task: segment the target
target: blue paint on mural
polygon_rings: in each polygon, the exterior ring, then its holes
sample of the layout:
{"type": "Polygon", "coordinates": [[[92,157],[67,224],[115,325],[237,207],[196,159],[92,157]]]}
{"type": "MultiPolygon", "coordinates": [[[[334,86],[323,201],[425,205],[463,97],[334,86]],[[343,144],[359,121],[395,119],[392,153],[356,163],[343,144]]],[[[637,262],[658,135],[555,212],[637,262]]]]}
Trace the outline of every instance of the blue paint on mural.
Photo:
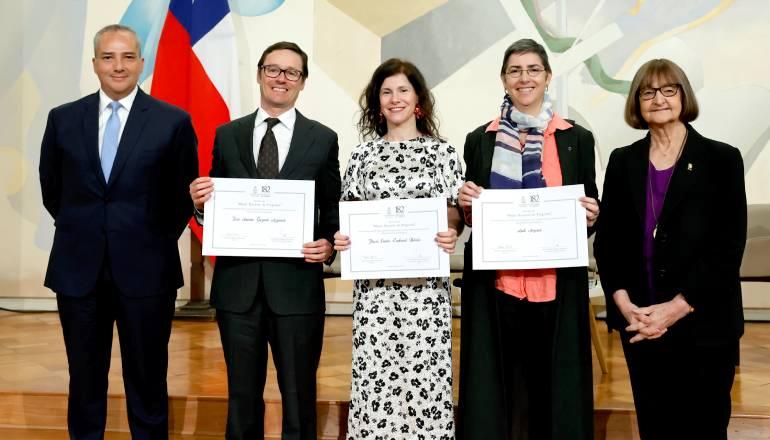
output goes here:
{"type": "Polygon", "coordinates": [[[276,9],[284,3],[284,0],[229,0],[230,7],[231,11],[242,16],[250,16],[248,17],[264,15],[276,9]]]}

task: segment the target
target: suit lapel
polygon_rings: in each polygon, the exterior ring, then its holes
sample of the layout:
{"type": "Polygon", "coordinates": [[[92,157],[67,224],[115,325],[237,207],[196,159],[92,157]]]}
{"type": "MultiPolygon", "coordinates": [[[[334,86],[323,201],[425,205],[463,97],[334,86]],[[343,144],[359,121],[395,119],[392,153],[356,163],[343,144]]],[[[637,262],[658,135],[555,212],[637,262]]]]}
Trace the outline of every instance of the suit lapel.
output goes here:
{"type": "Polygon", "coordinates": [[[107,186],[102,169],[99,154],[98,136],[99,126],[98,128],[99,110],[99,93],[97,92],[89,97],[85,105],[83,121],[84,139],[84,146],[87,158],[94,172],[98,177],[99,182],[104,186],[107,186]]]}
{"type": "Polygon", "coordinates": [[[697,146],[700,142],[700,135],[688,126],[688,137],[682,151],[679,159],[676,164],[664,201],[663,208],[660,216],[659,223],[663,223],[671,213],[690,191],[693,185],[695,178],[693,163],[698,159],[697,154],[697,146]]]}
{"type": "Polygon", "coordinates": [[[125,127],[121,136],[116,157],[110,175],[108,187],[112,185],[119,176],[132,152],[136,146],[142,131],[148,119],[151,101],[143,91],[139,89],[127,119],[125,127]]]}
{"type": "Polygon", "coordinates": [[[645,138],[633,144],[630,150],[626,169],[629,187],[633,197],[633,202],[640,220],[643,224],[646,212],[646,198],[648,182],[649,152],[649,134],[645,138]]]}
{"type": "Polygon", "coordinates": [[[313,143],[313,139],[311,135],[312,125],[309,120],[302,115],[299,111],[296,111],[296,119],[293,132],[289,150],[283,165],[280,170],[278,178],[286,178],[290,176],[294,168],[302,162],[311,147],[313,143]]]}
{"type": "Polygon", "coordinates": [[[250,115],[244,118],[235,128],[234,136],[238,151],[243,164],[248,173],[250,178],[257,178],[256,158],[254,157],[253,140],[256,116],[256,111],[250,115]]]}
{"type": "Polygon", "coordinates": [[[496,136],[496,131],[487,131],[489,132],[484,132],[481,138],[480,151],[480,164],[478,170],[481,178],[479,183],[485,187],[489,187],[491,169],[494,152],[494,147],[496,136]]]}

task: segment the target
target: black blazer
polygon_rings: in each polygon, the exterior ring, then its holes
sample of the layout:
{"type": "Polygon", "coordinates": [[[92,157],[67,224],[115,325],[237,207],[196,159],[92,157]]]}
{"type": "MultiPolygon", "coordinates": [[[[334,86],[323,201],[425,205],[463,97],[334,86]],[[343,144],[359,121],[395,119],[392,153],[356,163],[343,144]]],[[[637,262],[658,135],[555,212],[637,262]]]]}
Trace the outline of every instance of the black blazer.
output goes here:
{"type": "MultiPolygon", "coordinates": [[[[655,257],[653,278],[656,288],[664,295],[663,300],[669,300],[680,292],[696,311],[675,325],[692,331],[699,343],[718,343],[733,342],[743,334],[743,317],[739,271],[746,239],[747,215],[743,162],[739,150],[726,144],[703,137],[688,124],[688,137],[671,179],[658,224],[654,247],[655,257]]],[[[612,152],[606,171],[598,230],[594,248],[603,289],[607,298],[609,326],[620,329],[628,325],[615,305],[612,295],[619,289],[626,289],[632,302],[641,307],[649,304],[645,265],[642,251],[650,139],[649,133],[645,138],[612,152]]]]}
{"type": "MultiPolygon", "coordinates": [[[[267,303],[273,312],[279,314],[303,314],[324,312],[325,304],[322,263],[307,263],[301,258],[217,257],[211,288],[211,304],[218,309],[234,312],[246,312],[253,303],[259,283],[263,283],[267,303]]],[[[314,180],[316,209],[314,239],[325,238],[332,244],[334,234],[339,228],[339,214],[338,209],[341,187],[338,154],[338,140],[335,132],[318,122],[308,119],[298,111],[288,154],[277,178],[292,180],[314,180]]],[[[253,150],[253,134],[256,112],[217,128],[210,177],[243,178],[257,178],[257,170],[253,150]]]]}
{"type": "Polygon", "coordinates": [[[42,142],[39,169],[43,203],[54,220],[56,229],[44,284],[59,294],[83,297],[92,290],[107,261],[116,286],[127,296],[149,296],[175,290],[183,285],[183,280],[177,242],[193,211],[189,195],[189,184],[198,175],[197,142],[189,115],[180,109],[153,98],[139,89],[122,134],[109,182],[105,180],[100,164],[98,148],[98,119],[99,93],[94,94],[50,110],[42,142]]]}

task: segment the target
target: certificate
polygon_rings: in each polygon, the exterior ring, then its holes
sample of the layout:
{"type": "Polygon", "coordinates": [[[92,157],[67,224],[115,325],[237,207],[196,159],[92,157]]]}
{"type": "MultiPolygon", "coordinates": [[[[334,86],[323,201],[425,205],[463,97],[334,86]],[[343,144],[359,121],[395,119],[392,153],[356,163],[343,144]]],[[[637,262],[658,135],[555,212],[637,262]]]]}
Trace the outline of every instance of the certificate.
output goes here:
{"type": "Polygon", "coordinates": [[[351,244],[349,249],[341,253],[341,279],[367,279],[433,277],[448,277],[450,272],[449,255],[434,241],[438,232],[447,230],[447,200],[443,198],[425,198],[421,199],[390,199],[371,201],[340,202],[340,232],[350,237],[351,244]]]}
{"type": "Polygon", "coordinates": [[[301,250],[304,243],[313,241],[314,211],[314,181],[259,179],[213,178],[214,191],[204,207],[203,255],[270,257],[303,257],[301,250]]]}
{"type": "Polygon", "coordinates": [[[473,239],[473,269],[526,269],[588,266],[588,258],[585,211],[578,199],[585,194],[582,184],[534,189],[500,190],[483,189],[480,196],[472,201],[473,239]]]}

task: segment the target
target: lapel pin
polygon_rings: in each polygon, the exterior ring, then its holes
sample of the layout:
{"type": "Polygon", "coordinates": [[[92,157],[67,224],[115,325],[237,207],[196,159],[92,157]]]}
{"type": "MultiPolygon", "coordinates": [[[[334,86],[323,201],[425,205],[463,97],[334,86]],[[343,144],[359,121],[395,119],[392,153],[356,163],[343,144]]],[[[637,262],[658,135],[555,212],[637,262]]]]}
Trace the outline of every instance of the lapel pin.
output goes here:
{"type": "Polygon", "coordinates": [[[688,171],[692,171],[693,170],[693,166],[692,163],[688,163],[687,165],[687,169],[688,171]]]}
{"type": "Polygon", "coordinates": [[[567,150],[571,152],[572,150],[572,146],[568,146],[567,149],[567,150]]]}

